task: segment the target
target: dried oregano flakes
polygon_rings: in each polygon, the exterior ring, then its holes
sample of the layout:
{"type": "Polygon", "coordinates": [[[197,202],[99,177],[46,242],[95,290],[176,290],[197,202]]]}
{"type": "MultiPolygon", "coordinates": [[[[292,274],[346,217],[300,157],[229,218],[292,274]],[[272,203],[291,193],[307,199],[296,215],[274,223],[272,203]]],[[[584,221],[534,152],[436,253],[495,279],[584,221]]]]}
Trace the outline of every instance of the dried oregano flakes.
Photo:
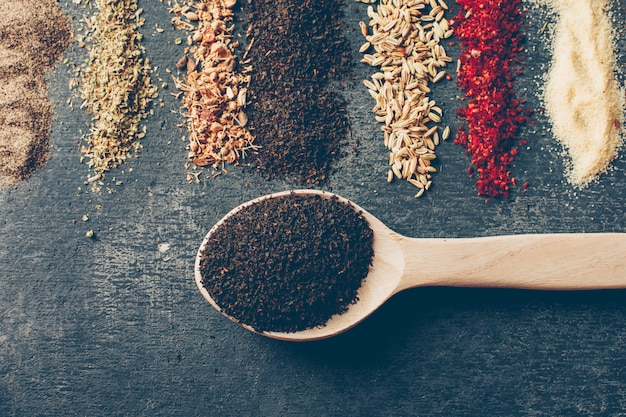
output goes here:
{"type": "Polygon", "coordinates": [[[89,25],[83,39],[88,51],[87,61],[81,66],[76,80],[80,96],[83,101],[82,105],[92,117],[89,131],[84,138],[85,144],[81,150],[88,160],[88,166],[95,172],[92,181],[101,179],[105,172],[116,167],[128,159],[133,153],[141,148],[141,140],[146,136],[146,129],[140,122],[148,116],[152,101],[157,97],[157,90],[151,80],[152,67],[146,57],[139,28],[143,25],[142,9],[138,8],[136,0],[92,0],[92,4],[96,6],[98,12],[86,19],[89,25]]]}

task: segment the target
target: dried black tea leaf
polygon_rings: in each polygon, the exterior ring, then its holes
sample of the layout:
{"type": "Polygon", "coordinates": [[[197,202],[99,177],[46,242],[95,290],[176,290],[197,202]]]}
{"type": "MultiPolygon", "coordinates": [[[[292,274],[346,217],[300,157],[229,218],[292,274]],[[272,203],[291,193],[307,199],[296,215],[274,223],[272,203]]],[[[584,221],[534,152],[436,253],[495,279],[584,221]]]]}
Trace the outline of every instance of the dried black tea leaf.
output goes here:
{"type": "Polygon", "coordinates": [[[229,216],[210,236],[201,254],[200,267],[203,286],[225,313],[260,332],[265,331],[293,332],[323,325],[334,315],[342,313],[357,300],[357,292],[368,272],[373,258],[373,233],[367,222],[353,206],[334,197],[327,198],[319,195],[291,195],[263,199],[229,216]]]}

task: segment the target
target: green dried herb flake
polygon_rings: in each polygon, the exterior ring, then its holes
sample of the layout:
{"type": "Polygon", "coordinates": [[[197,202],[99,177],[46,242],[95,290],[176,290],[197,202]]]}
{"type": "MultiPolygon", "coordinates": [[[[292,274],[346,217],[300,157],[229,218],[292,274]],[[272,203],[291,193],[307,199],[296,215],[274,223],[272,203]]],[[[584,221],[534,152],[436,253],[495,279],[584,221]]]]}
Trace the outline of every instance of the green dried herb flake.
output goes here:
{"type": "Polygon", "coordinates": [[[150,77],[152,69],[141,42],[142,37],[138,30],[144,22],[136,0],[94,0],[98,12],[88,20],[91,25],[84,37],[85,45],[89,52],[87,59],[79,74],[78,85],[80,95],[83,100],[83,106],[92,117],[92,121],[89,132],[86,136],[82,151],[88,159],[88,166],[97,174],[102,174],[124,162],[132,152],[142,147],[140,141],[145,135],[145,129],[140,128],[141,121],[147,117],[152,100],[157,97],[157,89],[152,83],[150,77]]]}

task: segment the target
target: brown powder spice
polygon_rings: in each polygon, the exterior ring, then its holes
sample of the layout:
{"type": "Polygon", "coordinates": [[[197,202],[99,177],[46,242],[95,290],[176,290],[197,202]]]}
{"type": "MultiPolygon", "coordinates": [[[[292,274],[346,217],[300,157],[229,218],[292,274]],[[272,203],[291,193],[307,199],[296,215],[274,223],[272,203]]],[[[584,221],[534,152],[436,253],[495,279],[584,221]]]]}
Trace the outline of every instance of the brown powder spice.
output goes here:
{"type": "Polygon", "coordinates": [[[47,99],[48,87],[45,78],[51,71],[71,40],[71,27],[69,18],[62,11],[55,0],[13,0],[0,2],[0,184],[4,185],[15,184],[30,177],[34,171],[44,165],[49,155],[49,138],[53,113],[53,104],[47,99]]]}

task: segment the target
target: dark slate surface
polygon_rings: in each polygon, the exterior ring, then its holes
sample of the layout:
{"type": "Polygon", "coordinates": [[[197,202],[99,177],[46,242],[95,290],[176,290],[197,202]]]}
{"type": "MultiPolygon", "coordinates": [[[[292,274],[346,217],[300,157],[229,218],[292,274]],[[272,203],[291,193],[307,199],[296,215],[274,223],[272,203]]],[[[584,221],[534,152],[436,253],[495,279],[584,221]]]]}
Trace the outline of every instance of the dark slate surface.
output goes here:
{"type": "MultiPolygon", "coordinates": [[[[62,64],[51,80],[51,94],[58,108],[52,138],[54,150],[48,165],[25,184],[0,190],[0,416],[544,416],[618,416],[626,414],[626,291],[611,291],[567,293],[502,290],[434,288],[415,289],[396,296],[362,325],[334,339],[306,344],[279,342],[249,333],[219,315],[198,293],[192,276],[195,251],[209,228],[233,207],[256,196],[300,186],[286,182],[265,182],[250,169],[236,168],[214,180],[188,185],[185,176],[185,152],[176,99],[165,90],[160,91],[164,104],[148,121],[148,134],[141,156],[111,175],[124,182],[110,193],[90,194],[83,183],[89,171],[80,161],[79,132],[88,120],[75,103],[73,112],[67,105],[69,70],[62,64]],[[97,234],[93,240],[84,236],[90,228],[97,234]]],[[[464,237],[533,232],[622,232],[626,225],[623,209],[626,182],[624,155],[617,160],[612,171],[584,191],[573,190],[563,179],[563,156],[547,130],[546,121],[538,111],[535,124],[524,131],[529,142],[512,169],[521,182],[530,181],[527,195],[516,191],[509,200],[484,203],[465,174],[468,161],[461,148],[448,141],[438,148],[443,170],[436,175],[432,191],[418,201],[413,198],[414,190],[406,183],[386,184],[386,152],[371,110],[371,99],[359,83],[371,70],[356,63],[354,79],[339,86],[349,99],[354,134],[328,188],[355,201],[399,232],[414,237],[464,237]],[[357,138],[360,142],[358,157],[351,149],[357,138]]],[[[146,47],[159,76],[174,86],[165,69],[174,67],[180,48],[173,43],[180,34],[169,28],[166,2],[144,0],[146,47]],[[154,28],[156,22],[167,31],[158,34],[154,28]]],[[[528,10],[529,57],[520,89],[532,107],[541,107],[535,95],[548,56],[539,31],[547,17],[528,10]]],[[[349,2],[345,7],[355,59],[361,42],[357,22],[366,19],[365,6],[349,2]]],[[[459,92],[451,81],[435,90],[454,129],[459,92]]],[[[82,12],[63,1],[62,5],[76,17],[82,12]]]]}

